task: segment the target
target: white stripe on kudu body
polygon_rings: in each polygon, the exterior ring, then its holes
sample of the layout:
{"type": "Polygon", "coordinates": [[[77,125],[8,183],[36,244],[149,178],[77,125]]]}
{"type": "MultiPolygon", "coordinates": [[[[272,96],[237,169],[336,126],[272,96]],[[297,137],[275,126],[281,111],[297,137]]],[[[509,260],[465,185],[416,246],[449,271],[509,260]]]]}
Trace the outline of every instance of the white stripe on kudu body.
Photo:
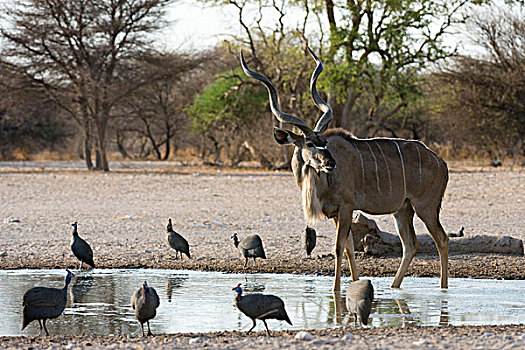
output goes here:
{"type": "Polygon", "coordinates": [[[377,160],[372,148],[368,142],[366,143],[371,153],[374,160],[375,169],[376,177],[377,190],[381,193],[379,178],[379,172],[377,160]]]}
{"type": "Polygon", "coordinates": [[[362,176],[362,184],[364,188],[365,182],[365,172],[364,163],[362,155],[357,146],[351,143],[352,147],[355,149],[358,154],[360,161],[361,170],[362,176]]]}
{"type": "Polygon", "coordinates": [[[392,140],[396,146],[399,154],[401,165],[403,181],[403,190],[404,196],[403,194],[403,199],[406,198],[407,191],[406,190],[406,179],[405,168],[402,154],[401,150],[397,141],[392,139],[392,140]]]}
{"type": "Polygon", "coordinates": [[[389,185],[389,193],[391,196],[392,192],[392,180],[389,165],[386,158],[384,153],[380,145],[376,140],[375,142],[378,147],[380,151],[382,156],[385,163],[386,169],[388,175],[389,185]]]}
{"type": "Polygon", "coordinates": [[[421,154],[419,149],[419,145],[417,143],[416,145],[416,149],[418,154],[419,168],[419,183],[423,182],[422,181],[422,163],[421,154]]]}

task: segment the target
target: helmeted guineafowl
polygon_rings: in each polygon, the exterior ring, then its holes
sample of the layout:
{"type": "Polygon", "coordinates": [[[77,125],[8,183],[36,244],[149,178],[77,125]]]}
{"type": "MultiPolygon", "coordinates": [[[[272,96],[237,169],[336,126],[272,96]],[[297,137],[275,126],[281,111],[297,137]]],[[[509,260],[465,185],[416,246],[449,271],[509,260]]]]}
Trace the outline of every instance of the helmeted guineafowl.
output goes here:
{"type": "Polygon", "coordinates": [[[93,259],[93,252],[89,244],[83,239],[78,235],[78,223],[76,222],[72,224],[73,228],[73,235],[71,243],[71,249],[73,253],[77,258],[80,262],[80,266],[79,268],[81,271],[83,263],[85,263],[94,268],[95,266],[93,259]]]}
{"type": "Polygon", "coordinates": [[[306,251],[308,257],[310,257],[311,253],[315,247],[316,245],[316,231],[312,228],[308,226],[307,225],[305,229],[302,233],[302,237],[301,235],[303,245],[306,251]]]}
{"type": "Polygon", "coordinates": [[[167,240],[170,245],[176,252],[176,260],[180,251],[181,260],[182,258],[182,253],[186,254],[188,258],[192,259],[189,250],[189,245],[187,241],[184,237],[173,230],[172,223],[171,219],[169,219],[167,227],[167,232],[166,234],[167,240]]]}
{"type": "Polygon", "coordinates": [[[285,309],[284,303],[282,299],[276,296],[256,293],[243,296],[242,292],[241,284],[239,284],[231,290],[237,291],[237,295],[235,299],[235,304],[238,309],[247,316],[252,319],[253,325],[247,333],[249,333],[255,328],[257,319],[262,320],[266,328],[268,335],[271,336],[265,319],[271,319],[282,320],[292,325],[292,323],[285,309]]]}
{"type": "Polygon", "coordinates": [[[154,318],[156,315],[156,309],[160,306],[160,301],[158,295],[156,291],[153,287],[149,287],[145,280],[141,288],[137,289],[133,294],[130,301],[136,317],[141,326],[142,335],[145,336],[144,332],[143,323],[147,322],[148,328],[147,336],[153,335],[150,329],[149,320],[154,318]]]}
{"type": "Polygon", "coordinates": [[[238,249],[246,260],[244,266],[246,268],[249,258],[253,258],[254,262],[254,266],[256,266],[256,258],[267,259],[263,247],[262,240],[259,235],[251,235],[246,237],[240,241],[239,240],[235,232],[231,238],[233,239],[235,247],[238,249]]]}
{"type": "Polygon", "coordinates": [[[364,325],[367,325],[372,306],[372,302],[374,297],[374,292],[372,284],[370,280],[366,280],[362,280],[354,281],[349,285],[347,289],[346,300],[346,305],[349,313],[354,315],[355,319],[355,323],[357,326],[357,320],[358,314],[361,321],[364,325]]]}
{"type": "Polygon", "coordinates": [[[22,331],[31,322],[35,320],[39,321],[41,335],[43,328],[47,336],[49,333],[46,326],[46,320],[59,317],[65,309],[67,301],[67,289],[74,274],[67,270],[64,288],[33,287],[25,292],[23,298],[23,312],[22,331]]]}

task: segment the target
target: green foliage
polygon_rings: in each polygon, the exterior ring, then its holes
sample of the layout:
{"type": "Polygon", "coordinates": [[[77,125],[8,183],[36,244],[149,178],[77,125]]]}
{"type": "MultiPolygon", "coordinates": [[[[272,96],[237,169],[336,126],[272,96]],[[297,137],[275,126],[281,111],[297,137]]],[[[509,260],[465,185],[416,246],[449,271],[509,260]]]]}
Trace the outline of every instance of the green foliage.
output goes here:
{"type": "Polygon", "coordinates": [[[240,74],[243,74],[241,68],[237,68],[233,73],[224,73],[217,76],[215,80],[204,89],[202,93],[195,96],[194,103],[186,110],[192,119],[194,133],[201,135],[206,135],[217,129],[229,128],[233,126],[237,126],[246,125],[260,114],[261,110],[261,106],[265,105],[268,99],[264,89],[260,89],[246,88],[241,85],[240,74]]]}
{"type": "Polygon", "coordinates": [[[363,2],[340,2],[336,4],[343,12],[342,17],[332,29],[326,63],[327,79],[326,88],[335,96],[338,103],[343,105],[349,98],[349,94],[371,101],[370,108],[388,113],[390,105],[405,104],[419,96],[419,75],[433,63],[455,55],[455,48],[447,47],[443,39],[453,24],[463,22],[464,18],[457,13],[466,4],[461,0],[418,0],[414,1],[398,0],[375,0],[363,2]]]}

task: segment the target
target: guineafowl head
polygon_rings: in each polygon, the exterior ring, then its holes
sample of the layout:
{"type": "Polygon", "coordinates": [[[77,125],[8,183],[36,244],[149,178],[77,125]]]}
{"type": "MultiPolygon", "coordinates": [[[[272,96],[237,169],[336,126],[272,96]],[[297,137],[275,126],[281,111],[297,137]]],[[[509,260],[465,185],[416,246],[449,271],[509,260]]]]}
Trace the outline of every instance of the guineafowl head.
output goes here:
{"type": "Polygon", "coordinates": [[[70,284],[71,280],[74,276],[74,274],[70,271],[67,269],[66,270],[67,273],[65,281],[66,285],[66,286],[70,284]]]}
{"type": "Polygon", "coordinates": [[[237,233],[234,233],[231,237],[231,239],[233,239],[235,247],[237,247],[239,243],[238,236],[237,238],[237,233]]]}
{"type": "Polygon", "coordinates": [[[242,290],[240,282],[236,287],[232,288],[232,290],[237,292],[238,296],[241,296],[242,294],[242,290]]]}
{"type": "Polygon", "coordinates": [[[73,224],[70,225],[74,228],[73,233],[74,234],[78,233],[77,232],[77,226],[78,222],[75,221],[73,224]]]}
{"type": "Polygon", "coordinates": [[[149,288],[147,284],[147,281],[145,281],[142,286],[145,292],[148,292],[149,288]]]}
{"type": "Polygon", "coordinates": [[[172,222],[170,217],[168,220],[167,231],[171,231],[173,230],[172,227],[172,222]]]}

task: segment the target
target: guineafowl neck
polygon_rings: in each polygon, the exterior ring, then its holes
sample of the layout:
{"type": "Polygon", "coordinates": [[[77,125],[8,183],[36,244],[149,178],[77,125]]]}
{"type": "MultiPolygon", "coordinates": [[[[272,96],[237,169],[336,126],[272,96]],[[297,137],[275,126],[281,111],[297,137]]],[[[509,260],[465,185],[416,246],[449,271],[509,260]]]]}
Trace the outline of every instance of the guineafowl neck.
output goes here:
{"type": "Polygon", "coordinates": [[[65,289],[67,289],[69,284],[70,284],[71,280],[71,277],[67,276],[65,280],[64,290],[65,289]]]}

